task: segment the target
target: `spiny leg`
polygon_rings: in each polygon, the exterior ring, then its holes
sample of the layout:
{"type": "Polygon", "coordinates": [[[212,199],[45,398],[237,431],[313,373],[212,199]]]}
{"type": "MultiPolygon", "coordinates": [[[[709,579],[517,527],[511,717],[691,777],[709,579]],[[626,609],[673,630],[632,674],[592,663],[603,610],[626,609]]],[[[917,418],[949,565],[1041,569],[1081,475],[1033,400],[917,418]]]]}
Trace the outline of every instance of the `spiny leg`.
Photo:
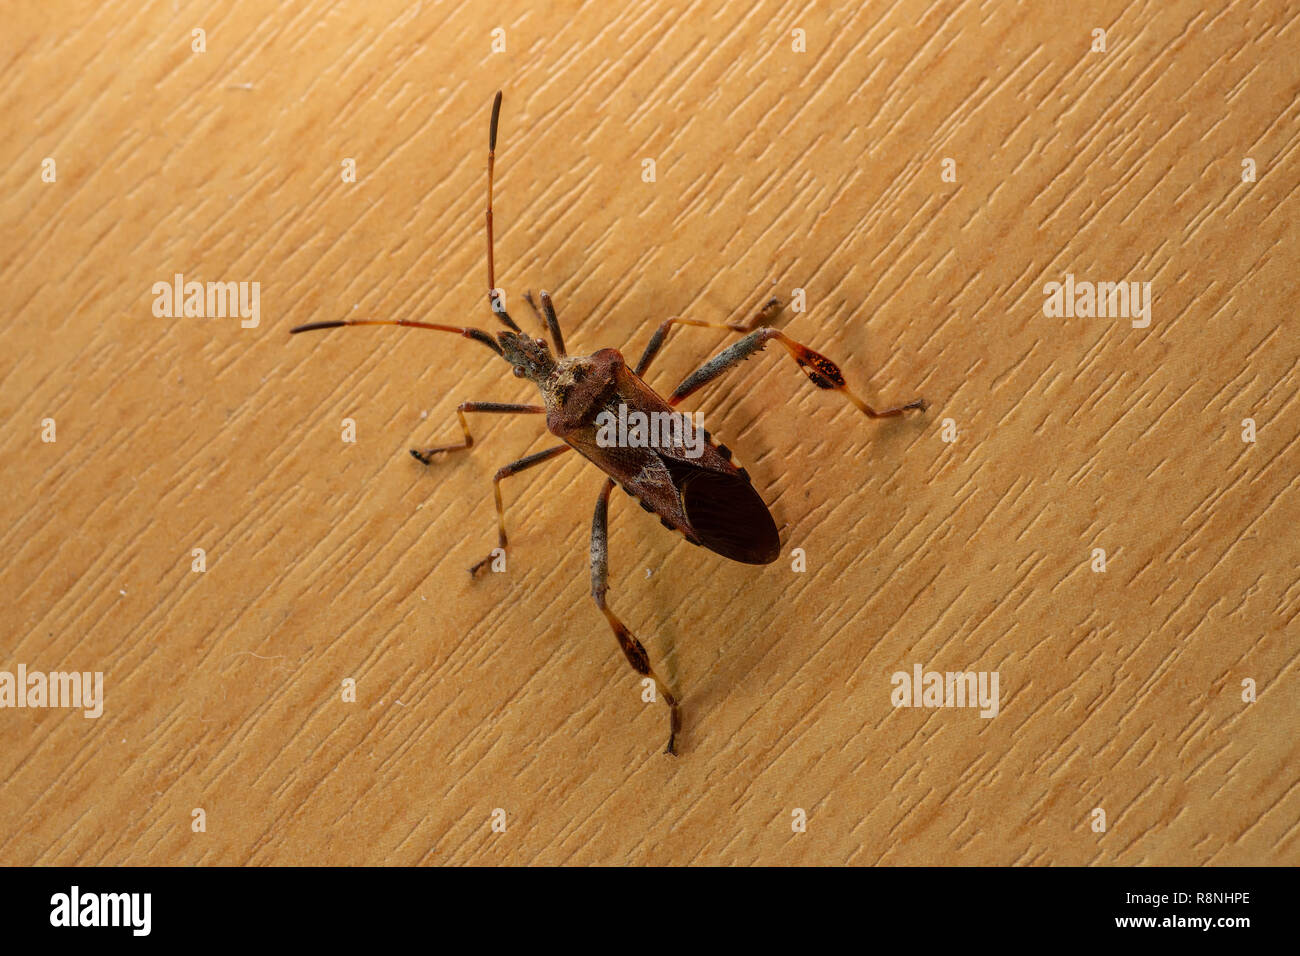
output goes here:
{"type": "Polygon", "coordinates": [[[663,346],[673,325],[685,325],[746,333],[760,326],[764,326],[773,321],[783,308],[783,302],[778,298],[772,297],[751,319],[743,323],[714,323],[684,318],[672,318],[665,321],[660,325],[652,336],[635,369],[635,373],[642,377],[663,346]]]}
{"type": "Polygon", "coordinates": [[[763,348],[772,339],[778,339],[816,387],[840,392],[854,405],[872,419],[898,416],[909,410],[923,411],[929,406],[923,398],[880,411],[873,409],[848,388],[842,373],[838,366],[828,358],[788,337],[779,330],[767,327],[755,331],[711,359],[685,379],[674,391],[667,402],[674,406],[763,348]]]}
{"type": "Polygon", "coordinates": [[[445,452],[469,449],[473,444],[474,440],[470,432],[465,416],[465,412],[486,413],[506,413],[539,414],[545,413],[546,409],[542,406],[522,404],[483,402],[463,402],[457,408],[457,413],[464,436],[464,442],[429,448],[422,450],[410,449],[411,455],[425,465],[429,465],[433,455],[445,452]]]}
{"type": "Polygon", "coordinates": [[[592,527],[590,553],[592,596],[609,623],[629,663],[636,672],[654,680],[658,694],[670,709],[670,733],[665,753],[676,755],[676,737],[681,728],[681,713],[678,701],[651,667],[647,653],[643,646],[606,604],[608,585],[608,502],[615,481],[607,479],[597,500],[592,527]]]}
{"type": "MultiPolygon", "coordinates": [[[[499,548],[503,550],[507,547],[507,538],[504,519],[504,509],[500,487],[502,480],[550,459],[570,449],[569,444],[562,444],[527,456],[500,468],[494,476],[493,483],[495,500],[498,516],[499,548]]],[[[490,562],[493,556],[490,554],[469,569],[471,576],[477,576],[490,562]]]]}

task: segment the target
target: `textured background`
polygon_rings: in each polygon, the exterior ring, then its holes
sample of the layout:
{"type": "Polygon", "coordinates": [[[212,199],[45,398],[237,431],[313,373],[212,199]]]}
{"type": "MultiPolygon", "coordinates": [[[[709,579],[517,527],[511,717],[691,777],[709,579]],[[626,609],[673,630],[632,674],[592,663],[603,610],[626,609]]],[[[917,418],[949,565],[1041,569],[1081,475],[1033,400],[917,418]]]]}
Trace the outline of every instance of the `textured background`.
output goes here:
{"type": "MultiPolygon", "coordinates": [[[[1300,863],[1297,721],[1297,254],[1300,28],[1294,5],[1277,2],[896,3],[837,13],[809,3],[87,3],[15,4],[0,38],[0,240],[1,668],[104,670],[108,704],[97,722],[66,711],[0,710],[0,863],[1300,863]],[[490,474],[546,441],[537,419],[478,418],[474,451],[423,470],[405,449],[454,439],[460,400],[531,401],[529,386],[473,342],[403,329],[357,329],[290,339],[292,324],[352,315],[491,325],[485,309],[482,216],[487,106],[505,89],[498,185],[498,277],[525,327],[524,288],[551,289],[572,350],[639,349],[663,317],[739,318],[770,293],[806,288],[809,310],[782,320],[789,333],[834,357],[870,401],[930,399],[926,418],[872,423],[809,383],[775,347],[701,397],[707,425],[737,451],[809,569],[738,567],[680,542],[620,494],[612,504],[612,602],[686,700],[682,757],[663,757],[664,708],[648,705],[588,594],[586,544],[599,475],[573,454],[504,484],[513,544],[508,573],[472,583],[464,569],[495,543],[490,474]],[[1002,713],[890,708],[891,673],[923,667],[1000,672],[1002,713]],[[1070,272],[1082,279],[1153,282],[1153,323],[1044,317],[1042,286],[1070,272]],[[262,322],[153,317],[151,285],[173,276],[262,283],[262,322]],[[208,572],[191,573],[191,548],[207,549],[208,572]],[[1088,569],[1092,548],[1107,549],[1107,573],[1088,569]],[[40,181],[43,158],[57,159],[57,183],[40,181]],[[1089,51],[1096,27],[1108,30],[1107,53],[1089,51]],[[357,159],[358,182],[340,182],[345,157],[357,159]],[[193,808],[206,809],[207,833],[190,832],[193,808]],[[191,52],[192,28],[206,29],[207,53],[191,52]],[[641,159],[657,160],[657,182],[641,182],[641,159]],[[57,419],[57,443],[40,442],[45,417],[57,419]],[[1107,810],[1107,833],[1089,827],[1093,807],[1107,810]],[[957,160],[957,183],[940,180],[943,158],[957,160]]],[[[728,341],[724,332],[679,331],[650,379],[663,390],[728,341]]]]}

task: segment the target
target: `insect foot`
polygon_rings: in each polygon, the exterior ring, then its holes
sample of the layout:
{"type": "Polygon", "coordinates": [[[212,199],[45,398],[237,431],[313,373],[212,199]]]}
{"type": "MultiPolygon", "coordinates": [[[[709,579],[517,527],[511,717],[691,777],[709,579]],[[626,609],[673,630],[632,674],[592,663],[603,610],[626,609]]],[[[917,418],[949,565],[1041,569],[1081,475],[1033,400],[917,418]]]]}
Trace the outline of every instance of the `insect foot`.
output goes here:
{"type": "Polygon", "coordinates": [[[428,453],[422,452],[416,449],[410,449],[410,454],[418,461],[427,466],[431,464],[433,460],[433,455],[438,453],[436,452],[428,453]]]}
{"type": "Polygon", "coordinates": [[[665,749],[663,753],[667,755],[678,756],[678,752],[676,744],[677,737],[681,731],[682,725],[681,710],[678,700],[670,695],[665,695],[670,707],[670,734],[665,749]]]}

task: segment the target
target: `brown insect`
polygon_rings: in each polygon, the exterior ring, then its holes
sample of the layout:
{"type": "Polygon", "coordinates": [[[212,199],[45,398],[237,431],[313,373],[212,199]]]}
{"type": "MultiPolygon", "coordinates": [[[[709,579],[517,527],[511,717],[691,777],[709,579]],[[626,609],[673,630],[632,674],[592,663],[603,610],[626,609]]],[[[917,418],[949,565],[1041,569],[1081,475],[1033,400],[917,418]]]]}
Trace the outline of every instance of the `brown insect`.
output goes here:
{"type": "MultiPolygon", "coordinates": [[[[590,560],[592,594],[635,672],[653,679],[671,714],[667,753],[674,754],[682,717],[678,699],[652,669],[645,648],[608,606],[607,512],[610,493],[616,484],[685,539],[732,560],[757,566],[773,562],[780,552],[778,533],[771,513],[728,448],[704,433],[706,441],[689,449],[684,441],[639,448],[602,441],[597,420],[624,410],[673,416],[673,407],[777,339],[817,388],[838,391],[870,418],[885,418],[928,407],[922,398],[878,412],[849,390],[836,363],[767,325],[782,310],[782,302],[773,298],[747,323],[713,323],[682,318],[667,319],[656,329],[634,369],[629,367],[618,349],[604,349],[587,356],[568,356],[550,295],[540,292],[540,310],[529,294],[524,297],[550,335],[554,354],[544,339],[526,336],[506,311],[501,291],[495,287],[492,200],[493,175],[501,95],[498,91],[493,102],[489,133],[487,218],[488,304],[494,316],[508,328],[495,336],[479,329],[405,320],[342,320],[311,323],[292,328],[290,333],[357,325],[395,325],[455,333],[479,342],[512,364],[514,375],[528,379],[539,387],[544,405],[465,401],[457,409],[464,441],[410,452],[427,466],[435,455],[468,449],[474,444],[465,413],[546,414],[547,429],[563,442],[502,467],[493,477],[501,550],[507,545],[500,481],[574,449],[608,475],[597,499],[591,533],[590,560]],[[666,400],[642,379],[675,324],[747,333],[744,338],[715,356],[681,382],[666,400]]],[[[475,577],[490,563],[491,555],[469,569],[475,577]]]]}

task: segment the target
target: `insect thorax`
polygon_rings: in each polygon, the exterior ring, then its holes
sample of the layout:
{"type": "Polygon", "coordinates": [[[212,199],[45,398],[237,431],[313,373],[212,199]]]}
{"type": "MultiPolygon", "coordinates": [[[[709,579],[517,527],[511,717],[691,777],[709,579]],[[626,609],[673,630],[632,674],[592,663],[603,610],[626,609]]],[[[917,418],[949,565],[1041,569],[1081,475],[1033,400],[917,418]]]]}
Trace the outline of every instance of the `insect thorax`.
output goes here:
{"type": "Polygon", "coordinates": [[[590,424],[601,408],[613,398],[617,389],[617,373],[623,362],[622,356],[615,349],[606,349],[589,356],[572,356],[558,359],[552,374],[539,385],[546,404],[548,429],[553,433],[561,436],[590,424]]]}

